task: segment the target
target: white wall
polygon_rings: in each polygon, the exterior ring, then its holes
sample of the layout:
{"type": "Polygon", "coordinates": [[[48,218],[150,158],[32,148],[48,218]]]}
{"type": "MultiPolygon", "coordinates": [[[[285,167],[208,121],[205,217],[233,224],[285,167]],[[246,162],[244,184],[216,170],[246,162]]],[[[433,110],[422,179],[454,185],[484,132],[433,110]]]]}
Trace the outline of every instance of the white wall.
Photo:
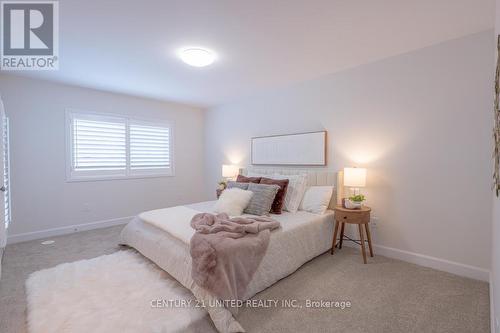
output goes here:
{"type": "MultiPolygon", "coordinates": [[[[177,104],[145,99],[5,75],[0,75],[0,90],[10,122],[11,141],[12,223],[9,229],[9,236],[57,228],[131,216],[145,210],[202,200],[198,185],[203,182],[203,137],[204,113],[199,109],[177,104]],[[171,177],[87,182],[65,182],[65,108],[74,108],[96,112],[121,114],[145,118],[171,120],[175,123],[174,140],[175,176],[171,177]]],[[[13,237],[19,241],[27,237],[13,237]]]]}
{"type": "Polygon", "coordinates": [[[249,164],[250,138],[255,136],[326,129],[328,133],[328,168],[336,170],[353,165],[368,167],[368,187],[364,191],[379,220],[376,243],[379,245],[478,267],[479,273],[487,276],[490,265],[491,175],[491,92],[493,52],[493,31],[487,31],[307,82],[274,92],[245,99],[212,109],[206,115],[206,127],[207,195],[212,195],[223,163],[232,162],[243,166],[249,164]]]}
{"type": "MultiPolygon", "coordinates": [[[[491,324],[492,332],[500,332],[500,327],[498,323],[500,320],[500,199],[493,195],[493,205],[491,237],[491,272],[490,285],[491,309],[492,319],[491,324]]],[[[494,42],[495,46],[497,42],[496,37],[500,32],[500,0],[496,0],[496,21],[494,42]]],[[[494,65],[491,70],[494,71],[496,67],[496,60],[497,52],[495,47],[494,53],[495,57],[494,65]]],[[[492,120],[492,127],[493,125],[493,118],[492,120]]]]}

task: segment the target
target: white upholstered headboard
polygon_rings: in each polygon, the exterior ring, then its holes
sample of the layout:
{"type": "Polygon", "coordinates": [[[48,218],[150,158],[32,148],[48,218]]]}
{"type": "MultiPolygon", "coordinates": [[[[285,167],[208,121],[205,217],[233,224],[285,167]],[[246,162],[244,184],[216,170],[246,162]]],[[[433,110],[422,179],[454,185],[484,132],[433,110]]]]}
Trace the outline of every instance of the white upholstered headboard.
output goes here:
{"type": "Polygon", "coordinates": [[[330,203],[329,208],[332,209],[335,207],[337,201],[336,196],[336,187],[337,173],[333,171],[329,170],[322,169],[294,168],[272,167],[260,167],[248,166],[250,167],[240,169],[240,174],[247,176],[249,171],[250,172],[267,175],[277,174],[288,175],[307,174],[307,186],[334,186],[334,191],[330,203]]]}

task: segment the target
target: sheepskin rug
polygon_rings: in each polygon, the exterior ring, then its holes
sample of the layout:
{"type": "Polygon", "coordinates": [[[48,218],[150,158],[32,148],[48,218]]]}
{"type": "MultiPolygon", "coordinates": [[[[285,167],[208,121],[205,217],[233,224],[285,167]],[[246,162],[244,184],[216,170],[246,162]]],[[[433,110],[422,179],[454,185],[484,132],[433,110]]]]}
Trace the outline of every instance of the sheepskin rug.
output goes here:
{"type": "Polygon", "coordinates": [[[207,332],[214,331],[204,309],[194,307],[195,301],[194,296],[174,279],[154,264],[133,250],[128,250],[87,260],[62,264],[52,268],[34,272],[26,281],[29,333],[70,332],[75,333],[104,332],[108,333],[119,332],[152,332],[156,333],[177,332],[207,332]],[[167,306],[165,302],[159,303],[155,300],[177,300],[179,305],[180,300],[191,301],[191,305],[167,306]]]}

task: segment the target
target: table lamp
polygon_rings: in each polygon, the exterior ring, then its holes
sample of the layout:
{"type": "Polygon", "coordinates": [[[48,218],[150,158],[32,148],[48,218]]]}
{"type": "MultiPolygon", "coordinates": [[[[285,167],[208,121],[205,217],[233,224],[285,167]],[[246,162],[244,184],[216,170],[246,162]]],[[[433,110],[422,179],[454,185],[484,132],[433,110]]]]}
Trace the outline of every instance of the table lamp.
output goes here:
{"type": "Polygon", "coordinates": [[[360,195],[360,187],[364,187],[366,184],[366,168],[344,168],[343,175],[343,181],[345,187],[349,187],[352,192],[353,193],[351,197],[342,200],[342,207],[350,209],[360,209],[362,206],[365,199],[363,195],[360,195]]]}
{"type": "Polygon", "coordinates": [[[236,178],[239,173],[239,167],[235,165],[222,165],[222,179],[218,184],[219,188],[218,189],[217,196],[219,197],[223,190],[225,190],[227,186],[227,182],[230,180],[236,179],[236,178]]]}
{"type": "Polygon", "coordinates": [[[348,167],[344,169],[344,186],[352,189],[354,195],[360,194],[360,188],[366,186],[366,169],[364,168],[348,167]]]}
{"type": "Polygon", "coordinates": [[[235,179],[239,173],[239,167],[236,165],[222,165],[222,177],[226,180],[228,180],[235,179]]]}

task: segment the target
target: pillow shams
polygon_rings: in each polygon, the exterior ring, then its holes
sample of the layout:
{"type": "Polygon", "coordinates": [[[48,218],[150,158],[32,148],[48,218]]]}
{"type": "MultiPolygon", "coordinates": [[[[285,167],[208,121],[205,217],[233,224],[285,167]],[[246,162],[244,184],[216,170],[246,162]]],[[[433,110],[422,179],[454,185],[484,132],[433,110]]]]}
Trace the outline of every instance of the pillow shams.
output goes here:
{"type": "Polygon", "coordinates": [[[267,215],[270,211],[274,200],[277,193],[280,188],[278,185],[271,185],[259,184],[249,183],[248,190],[253,192],[254,194],[244,212],[248,214],[259,215],[267,215]]]}
{"type": "Polygon", "coordinates": [[[306,211],[317,214],[324,214],[328,207],[332,196],[333,190],[333,186],[311,186],[305,191],[304,197],[300,206],[300,209],[306,211]]]}
{"type": "Polygon", "coordinates": [[[307,175],[303,174],[297,175],[276,175],[269,177],[275,179],[289,179],[289,182],[287,190],[284,201],[284,205],[283,209],[290,212],[295,213],[299,208],[301,202],[304,196],[307,186],[307,175]]]}
{"type": "Polygon", "coordinates": [[[247,207],[253,195],[253,192],[236,188],[231,188],[223,191],[220,197],[216,203],[214,207],[214,212],[219,213],[226,213],[231,216],[237,216],[242,214],[244,209],[247,207]]]}

